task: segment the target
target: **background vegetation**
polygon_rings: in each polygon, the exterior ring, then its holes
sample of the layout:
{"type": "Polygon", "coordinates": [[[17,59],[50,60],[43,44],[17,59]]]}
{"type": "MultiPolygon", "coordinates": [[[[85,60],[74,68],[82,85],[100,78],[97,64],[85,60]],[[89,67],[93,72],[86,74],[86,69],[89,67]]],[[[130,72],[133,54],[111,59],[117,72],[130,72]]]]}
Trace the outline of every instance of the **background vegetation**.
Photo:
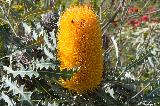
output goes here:
{"type": "Polygon", "coordinates": [[[91,106],[160,106],[160,0],[78,0],[4,0],[0,0],[0,106],[56,106],[67,105],[82,106],[86,105],[91,106]],[[104,53],[103,52],[104,60],[104,73],[103,80],[99,88],[95,91],[91,93],[81,94],[77,94],[69,91],[61,86],[57,80],[61,77],[69,79],[74,73],[72,70],[68,71],[60,71],[59,64],[60,64],[56,56],[58,21],[61,14],[65,9],[71,5],[76,5],[86,3],[94,8],[95,13],[97,14],[101,23],[102,32],[102,38],[104,53]]]}

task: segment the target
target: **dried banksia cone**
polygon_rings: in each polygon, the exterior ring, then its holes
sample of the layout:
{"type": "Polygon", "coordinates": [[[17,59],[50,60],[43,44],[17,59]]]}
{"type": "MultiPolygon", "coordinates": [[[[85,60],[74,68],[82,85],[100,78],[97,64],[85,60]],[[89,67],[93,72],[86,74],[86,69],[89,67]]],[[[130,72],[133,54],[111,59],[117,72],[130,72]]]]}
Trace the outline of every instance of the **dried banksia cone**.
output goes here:
{"type": "Polygon", "coordinates": [[[48,13],[43,16],[42,21],[41,23],[44,28],[44,30],[49,31],[47,32],[52,32],[54,28],[56,33],[57,31],[57,27],[58,29],[57,23],[59,16],[59,14],[55,12],[56,13],[48,13]]]}
{"type": "Polygon", "coordinates": [[[86,5],[82,5],[78,6],[72,6],[64,12],[60,19],[60,22],[58,38],[58,57],[61,63],[60,67],[62,68],[60,69],[66,69],[64,68],[70,69],[75,67],[79,67],[78,72],[75,73],[71,78],[66,80],[62,79],[60,80],[62,84],[65,88],[67,88],[72,91],[74,91],[78,93],[82,93],[95,90],[98,86],[100,83],[102,79],[103,63],[102,49],[101,34],[101,30],[99,21],[96,15],[93,11],[92,8],[86,5]]]}

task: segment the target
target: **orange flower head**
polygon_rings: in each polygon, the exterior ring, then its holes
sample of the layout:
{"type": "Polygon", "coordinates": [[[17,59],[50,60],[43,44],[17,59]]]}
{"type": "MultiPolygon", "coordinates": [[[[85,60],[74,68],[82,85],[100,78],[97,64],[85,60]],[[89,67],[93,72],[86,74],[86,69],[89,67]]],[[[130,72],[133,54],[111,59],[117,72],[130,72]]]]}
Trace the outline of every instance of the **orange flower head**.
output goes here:
{"type": "Polygon", "coordinates": [[[61,63],[60,67],[63,69],[68,68],[66,69],[71,69],[75,67],[79,67],[79,68],[78,72],[74,73],[74,75],[69,79],[68,80],[60,79],[61,82],[64,87],[70,89],[68,90],[74,91],[78,93],[82,93],[95,90],[98,86],[100,83],[102,79],[103,63],[102,49],[101,34],[101,30],[99,21],[96,15],[93,11],[92,8],[86,5],[81,5],[79,6],[72,6],[63,13],[60,19],[59,25],[58,42],[58,59],[59,59],[61,63]]]}

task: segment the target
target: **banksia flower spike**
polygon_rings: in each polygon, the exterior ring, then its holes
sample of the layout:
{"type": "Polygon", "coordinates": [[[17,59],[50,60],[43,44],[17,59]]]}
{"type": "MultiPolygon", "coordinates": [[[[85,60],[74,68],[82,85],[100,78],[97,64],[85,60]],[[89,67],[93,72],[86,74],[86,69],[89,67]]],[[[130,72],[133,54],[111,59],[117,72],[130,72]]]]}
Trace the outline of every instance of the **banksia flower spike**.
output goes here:
{"type": "Polygon", "coordinates": [[[82,93],[90,91],[90,92],[96,89],[100,83],[102,79],[103,63],[102,49],[101,34],[101,30],[99,21],[96,15],[93,11],[92,8],[86,5],[81,5],[79,6],[72,6],[64,12],[60,19],[59,27],[58,40],[58,57],[61,63],[61,69],[71,69],[75,67],[79,67],[79,69],[71,78],[66,80],[62,79],[60,80],[62,84],[65,88],[67,88],[72,91],[79,93],[82,93]]]}

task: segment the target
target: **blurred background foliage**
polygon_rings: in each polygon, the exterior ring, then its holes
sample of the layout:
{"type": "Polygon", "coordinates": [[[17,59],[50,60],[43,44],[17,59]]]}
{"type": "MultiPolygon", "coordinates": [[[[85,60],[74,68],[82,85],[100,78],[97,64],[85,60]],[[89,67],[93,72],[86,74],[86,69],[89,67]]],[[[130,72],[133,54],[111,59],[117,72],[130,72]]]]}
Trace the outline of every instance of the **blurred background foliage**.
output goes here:
{"type": "Polygon", "coordinates": [[[0,0],[0,89],[0,106],[35,106],[33,105],[41,106],[59,106],[63,105],[84,106],[84,105],[91,106],[160,106],[160,28],[160,0],[0,0]],[[79,5],[84,3],[91,6],[92,6],[100,21],[102,30],[102,38],[104,53],[103,52],[104,60],[104,73],[103,80],[99,88],[95,91],[91,93],[81,94],[77,94],[64,89],[58,81],[60,77],[68,79],[72,76],[74,72],[73,70],[65,71],[60,71],[59,64],[56,55],[58,23],[59,18],[63,11],[71,5],[79,5]]]}

